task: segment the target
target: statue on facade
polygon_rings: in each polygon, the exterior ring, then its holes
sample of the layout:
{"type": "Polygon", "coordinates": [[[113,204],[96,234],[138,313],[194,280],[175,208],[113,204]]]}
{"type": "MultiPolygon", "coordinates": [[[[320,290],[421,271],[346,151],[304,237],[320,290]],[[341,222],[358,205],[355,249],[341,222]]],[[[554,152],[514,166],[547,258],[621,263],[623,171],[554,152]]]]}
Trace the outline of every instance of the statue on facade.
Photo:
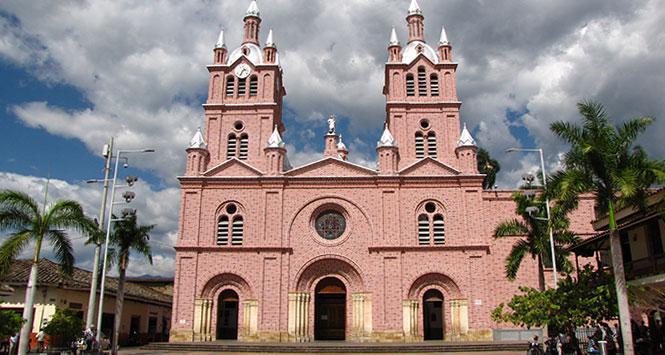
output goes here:
{"type": "Polygon", "coordinates": [[[329,129],[328,130],[328,134],[334,134],[335,132],[335,126],[336,118],[334,114],[331,114],[327,120],[328,125],[329,129]]]}

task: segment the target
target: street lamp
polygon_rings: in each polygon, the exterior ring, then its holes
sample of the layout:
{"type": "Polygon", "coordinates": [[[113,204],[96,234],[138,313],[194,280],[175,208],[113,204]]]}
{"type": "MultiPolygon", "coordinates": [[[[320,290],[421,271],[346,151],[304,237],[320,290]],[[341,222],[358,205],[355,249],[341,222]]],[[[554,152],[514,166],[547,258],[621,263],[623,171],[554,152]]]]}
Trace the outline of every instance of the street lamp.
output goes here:
{"type": "MultiPolygon", "coordinates": [[[[554,287],[556,288],[558,283],[558,279],[556,262],[555,253],[555,247],[552,228],[551,223],[551,219],[549,198],[547,196],[545,201],[546,209],[546,219],[545,219],[548,223],[548,228],[550,245],[551,249],[551,257],[553,273],[554,287]]],[[[542,179],[543,183],[543,188],[546,188],[547,185],[545,168],[543,154],[543,150],[540,148],[510,148],[506,149],[506,153],[521,152],[538,152],[540,157],[542,179]]],[[[534,212],[537,212],[537,206],[535,210],[527,211],[530,215],[534,212]]],[[[542,218],[532,216],[532,218],[542,220],[542,218]]]]}
{"type": "Polygon", "coordinates": [[[117,219],[113,219],[113,205],[121,203],[128,203],[135,198],[134,192],[128,191],[122,194],[125,201],[115,201],[115,189],[121,187],[130,187],[139,179],[133,175],[126,178],[126,185],[117,185],[118,166],[121,159],[124,160],[124,168],[128,167],[128,157],[122,157],[122,154],[139,153],[147,153],[154,152],[154,149],[123,150],[117,149],[115,156],[115,162],[114,175],[112,180],[111,197],[111,204],[109,209],[106,229],[104,255],[102,267],[102,275],[100,289],[100,297],[97,317],[96,338],[98,344],[101,344],[101,332],[105,286],[108,258],[108,252],[111,227],[111,223],[123,219],[130,214],[123,212],[123,218],[117,219]]]}

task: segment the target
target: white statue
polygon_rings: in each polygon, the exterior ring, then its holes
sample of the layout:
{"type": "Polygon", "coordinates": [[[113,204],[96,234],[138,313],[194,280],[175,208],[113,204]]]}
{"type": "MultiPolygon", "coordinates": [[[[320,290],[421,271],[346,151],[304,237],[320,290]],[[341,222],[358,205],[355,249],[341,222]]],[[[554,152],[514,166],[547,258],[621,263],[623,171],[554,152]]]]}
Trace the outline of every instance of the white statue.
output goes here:
{"type": "Polygon", "coordinates": [[[332,134],[335,133],[335,123],[336,119],[334,114],[331,114],[327,120],[328,126],[329,127],[328,134],[332,134]]]}

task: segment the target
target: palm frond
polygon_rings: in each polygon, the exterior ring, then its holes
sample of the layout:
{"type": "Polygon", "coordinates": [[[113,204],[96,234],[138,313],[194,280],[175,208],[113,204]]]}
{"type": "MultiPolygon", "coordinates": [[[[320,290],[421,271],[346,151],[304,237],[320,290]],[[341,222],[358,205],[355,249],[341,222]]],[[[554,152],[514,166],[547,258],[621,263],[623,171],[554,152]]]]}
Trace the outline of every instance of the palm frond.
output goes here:
{"type": "Polygon", "coordinates": [[[67,234],[61,230],[49,230],[47,236],[49,241],[62,272],[67,275],[71,274],[73,270],[74,261],[73,248],[70,240],[67,234]]]}
{"type": "Polygon", "coordinates": [[[27,229],[11,234],[0,246],[0,276],[5,274],[13,263],[27,245],[29,244],[33,237],[32,231],[27,229]]]}
{"type": "Polygon", "coordinates": [[[506,277],[511,281],[515,279],[518,271],[524,258],[530,250],[529,246],[527,242],[523,240],[520,240],[513,246],[509,254],[506,259],[505,264],[506,277]]]}
{"type": "Polygon", "coordinates": [[[499,238],[507,236],[516,236],[525,235],[529,233],[529,229],[523,222],[516,219],[508,220],[501,223],[495,228],[494,235],[495,238],[499,238]]]}
{"type": "MultiPolygon", "coordinates": [[[[652,117],[645,116],[643,117],[632,119],[624,123],[618,130],[617,135],[618,139],[622,142],[633,142],[638,136],[646,130],[648,126],[652,124],[654,120],[652,117]]],[[[629,148],[629,146],[624,146],[625,149],[629,148]]]]}
{"type": "Polygon", "coordinates": [[[35,200],[23,192],[11,190],[0,190],[0,206],[5,207],[11,208],[15,208],[24,211],[25,215],[39,216],[39,207],[35,200]]]}

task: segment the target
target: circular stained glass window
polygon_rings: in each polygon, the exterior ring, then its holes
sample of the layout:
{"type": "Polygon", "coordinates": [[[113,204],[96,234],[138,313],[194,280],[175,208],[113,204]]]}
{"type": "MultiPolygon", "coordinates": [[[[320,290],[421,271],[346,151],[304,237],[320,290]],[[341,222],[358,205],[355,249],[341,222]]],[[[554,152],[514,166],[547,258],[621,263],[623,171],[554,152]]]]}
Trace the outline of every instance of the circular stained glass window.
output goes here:
{"type": "Polygon", "coordinates": [[[337,211],[333,210],[326,210],[318,215],[315,221],[315,228],[318,234],[325,239],[332,240],[337,238],[341,236],[344,232],[346,227],[346,223],[345,219],[343,215],[337,211]]]}

